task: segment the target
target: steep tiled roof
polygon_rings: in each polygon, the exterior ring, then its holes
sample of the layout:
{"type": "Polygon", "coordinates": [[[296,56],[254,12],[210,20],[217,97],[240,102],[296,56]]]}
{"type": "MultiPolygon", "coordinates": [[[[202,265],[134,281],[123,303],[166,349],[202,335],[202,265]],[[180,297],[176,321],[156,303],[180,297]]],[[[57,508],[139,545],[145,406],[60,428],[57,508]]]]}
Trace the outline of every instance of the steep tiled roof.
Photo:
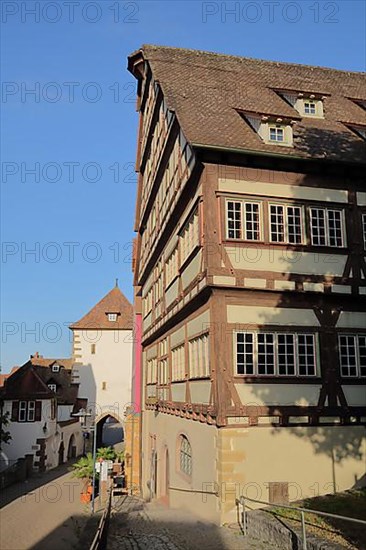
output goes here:
{"type": "Polygon", "coordinates": [[[103,298],[83,317],[78,321],[70,326],[71,329],[128,329],[133,329],[133,309],[131,304],[123,294],[120,289],[116,286],[103,298]],[[107,314],[110,313],[117,313],[117,321],[109,321],[107,314]]]}
{"type": "Polygon", "coordinates": [[[0,374],[0,387],[3,387],[6,380],[15,372],[20,368],[19,366],[15,366],[11,369],[10,373],[2,374],[0,374]]]}
{"type": "Polygon", "coordinates": [[[366,110],[352,100],[366,100],[366,73],[348,72],[327,68],[269,61],[184,49],[145,45],[129,57],[129,69],[135,74],[134,62],[143,57],[150,65],[154,79],[162,88],[168,107],[175,112],[186,137],[192,144],[250,151],[290,155],[305,158],[335,159],[343,161],[366,162],[366,145],[363,139],[350,130],[347,125],[366,125],[366,110]],[[252,128],[242,120],[239,111],[248,111],[260,114],[286,117],[294,121],[294,147],[281,147],[264,143],[252,128]],[[301,118],[296,110],[275,92],[283,90],[324,95],[325,119],[301,118]]]}
{"type": "Polygon", "coordinates": [[[31,362],[33,365],[45,367],[50,367],[54,364],[56,363],[61,366],[68,370],[72,369],[73,364],[74,362],[72,358],[45,358],[36,353],[36,354],[31,356],[31,362]]]}

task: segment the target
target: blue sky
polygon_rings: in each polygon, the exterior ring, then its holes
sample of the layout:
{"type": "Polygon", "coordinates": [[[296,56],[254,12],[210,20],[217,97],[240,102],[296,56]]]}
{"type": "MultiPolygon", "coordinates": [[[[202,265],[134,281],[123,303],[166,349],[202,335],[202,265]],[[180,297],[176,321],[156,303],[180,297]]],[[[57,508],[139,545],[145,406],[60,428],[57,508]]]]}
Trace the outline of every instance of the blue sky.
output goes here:
{"type": "Polygon", "coordinates": [[[152,1],[120,2],[112,0],[90,2],[4,1],[2,5],[2,138],[1,142],[2,164],[1,195],[2,271],[1,290],[2,349],[1,364],[4,373],[14,365],[23,364],[35,350],[46,356],[68,356],[70,352],[70,336],[67,325],[81,317],[113,286],[116,276],[123,292],[132,300],[131,248],[135,199],[135,181],[134,166],[137,120],[134,95],[135,85],[132,77],[126,70],[126,56],[144,43],[193,48],[266,59],[311,64],[358,71],[365,71],[365,3],[361,1],[280,1],[248,2],[152,1]]]}

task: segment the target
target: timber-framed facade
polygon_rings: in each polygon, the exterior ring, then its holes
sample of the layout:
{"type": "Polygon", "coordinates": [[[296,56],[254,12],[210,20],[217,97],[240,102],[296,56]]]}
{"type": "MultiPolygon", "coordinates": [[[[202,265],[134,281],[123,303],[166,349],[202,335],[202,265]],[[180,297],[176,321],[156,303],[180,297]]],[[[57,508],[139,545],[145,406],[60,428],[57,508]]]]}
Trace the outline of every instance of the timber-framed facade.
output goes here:
{"type": "Polygon", "coordinates": [[[129,69],[138,81],[139,131],[136,168],[138,175],[134,260],[135,314],[141,317],[142,375],[142,409],[141,448],[141,488],[144,496],[165,500],[176,506],[195,506],[202,515],[222,522],[233,516],[235,495],[253,486],[265,500],[268,482],[294,483],[304,497],[310,494],[315,482],[321,491],[349,488],[362,474],[365,448],[366,402],[366,244],[365,139],[351,127],[366,127],[364,74],[276,63],[170,48],[146,46],[129,57],[129,69]]]}

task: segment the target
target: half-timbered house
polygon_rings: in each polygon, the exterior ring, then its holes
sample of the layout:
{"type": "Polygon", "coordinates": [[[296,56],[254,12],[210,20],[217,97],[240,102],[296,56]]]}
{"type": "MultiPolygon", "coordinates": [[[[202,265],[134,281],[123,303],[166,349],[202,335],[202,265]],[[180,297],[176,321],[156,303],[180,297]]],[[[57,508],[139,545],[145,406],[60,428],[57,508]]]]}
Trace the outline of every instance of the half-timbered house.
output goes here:
{"type": "Polygon", "coordinates": [[[144,496],[168,501],[172,506],[186,506],[221,523],[235,517],[235,497],[242,494],[267,501],[276,484],[293,499],[350,488],[365,474],[366,372],[366,192],[365,181],[366,83],[365,74],[165,47],[144,46],[129,57],[128,68],[137,80],[137,108],[139,115],[137,158],[138,185],[135,229],[137,233],[134,262],[135,316],[141,319],[142,362],[135,365],[135,401],[142,391],[141,468],[141,489],[144,496]]]}

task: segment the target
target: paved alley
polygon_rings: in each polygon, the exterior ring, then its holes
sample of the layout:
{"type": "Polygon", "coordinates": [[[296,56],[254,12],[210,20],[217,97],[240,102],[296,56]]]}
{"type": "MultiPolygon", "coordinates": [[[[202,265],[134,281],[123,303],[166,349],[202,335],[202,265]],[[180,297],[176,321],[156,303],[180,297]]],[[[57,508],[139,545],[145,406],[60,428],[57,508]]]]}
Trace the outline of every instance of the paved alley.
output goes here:
{"type": "Polygon", "coordinates": [[[141,500],[127,496],[121,498],[115,505],[111,518],[107,549],[112,550],[241,550],[271,550],[268,546],[252,539],[245,539],[241,534],[238,528],[220,527],[200,519],[196,516],[186,511],[169,509],[153,504],[144,504],[141,500]]]}
{"type": "Polygon", "coordinates": [[[40,477],[31,478],[27,483],[17,484],[4,490],[1,499],[2,508],[0,512],[0,550],[71,550],[77,547],[79,535],[89,516],[88,506],[80,502],[81,481],[71,477],[65,466],[47,473],[40,477]]]}

